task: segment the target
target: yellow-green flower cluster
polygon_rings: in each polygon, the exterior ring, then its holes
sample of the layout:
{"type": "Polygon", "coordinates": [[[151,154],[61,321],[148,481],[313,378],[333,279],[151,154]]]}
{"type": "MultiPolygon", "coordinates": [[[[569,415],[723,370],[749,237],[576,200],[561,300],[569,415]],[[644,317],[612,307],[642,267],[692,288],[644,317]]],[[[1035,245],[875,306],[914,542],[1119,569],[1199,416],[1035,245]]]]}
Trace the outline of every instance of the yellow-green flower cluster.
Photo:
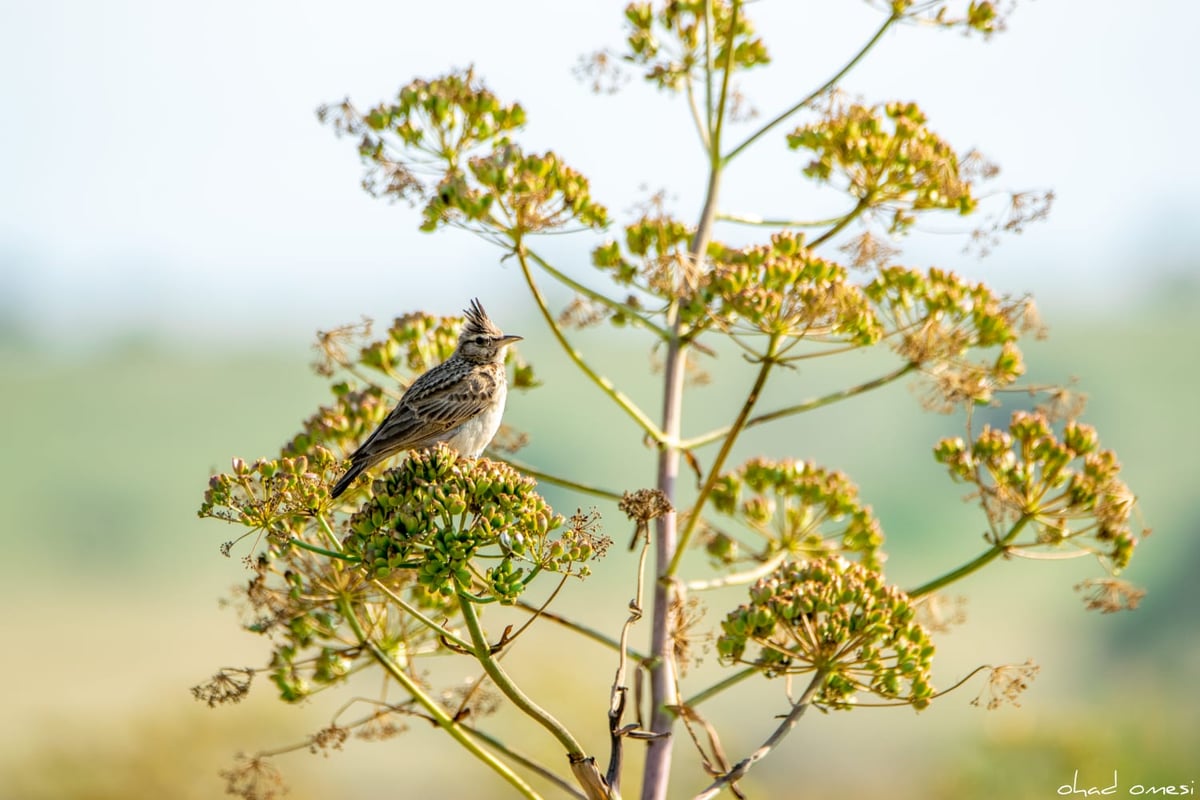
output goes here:
{"type": "Polygon", "coordinates": [[[379,104],[363,115],[348,102],[323,107],[318,114],[340,133],[359,137],[359,154],[368,168],[362,185],[375,195],[424,205],[422,229],[429,231],[447,223],[484,232],[520,234],[562,227],[572,222],[597,229],[607,224],[607,210],[591,199],[588,181],[553,153],[527,154],[509,138],[525,124],[525,111],[517,104],[504,104],[468,72],[459,71],[433,80],[416,80],[401,89],[395,102],[379,104]]]}
{"type": "Polygon", "coordinates": [[[725,661],[750,664],[769,676],[822,672],[825,680],[814,702],[842,709],[852,705],[858,692],[868,692],[885,699],[907,702],[917,709],[926,707],[934,694],[930,676],[934,647],[924,629],[915,620],[915,609],[905,593],[887,584],[879,573],[835,556],[801,563],[788,562],[750,588],[749,601],[730,612],[721,624],[722,633],[717,642],[718,653],[725,661]]]}
{"type": "Polygon", "coordinates": [[[705,17],[711,7],[712,39],[714,43],[713,64],[722,71],[728,63],[736,70],[744,70],[769,63],[770,59],[765,46],[742,10],[734,17],[732,4],[726,0],[671,0],[656,7],[650,2],[630,3],[625,10],[628,52],[626,60],[646,67],[645,78],[660,88],[675,91],[683,90],[689,78],[695,79],[706,62],[705,17]]]}
{"type": "Polygon", "coordinates": [[[345,542],[347,553],[359,557],[371,576],[386,579],[398,570],[413,570],[421,587],[446,596],[457,595],[487,601],[513,602],[540,571],[550,570],[585,576],[586,563],[602,551],[596,539],[583,530],[571,530],[560,536],[551,535],[565,523],[534,490],[537,483],[500,462],[461,458],[453,449],[441,446],[411,455],[402,465],[383,474],[372,486],[372,495],[350,519],[350,533],[345,542]]]}
{"type": "Polygon", "coordinates": [[[262,459],[250,464],[239,458],[232,459],[232,472],[212,475],[198,513],[200,517],[216,518],[268,533],[276,542],[286,542],[291,536],[299,536],[312,521],[311,509],[317,507],[324,496],[324,484],[339,464],[328,450],[318,446],[313,448],[309,455],[292,458],[262,459]]]}
{"type": "Polygon", "coordinates": [[[805,336],[827,341],[840,341],[860,345],[870,345],[880,338],[882,329],[862,288],[849,280],[845,267],[820,257],[804,246],[803,237],[784,232],[773,235],[769,244],[737,249],[714,243],[708,250],[713,267],[705,276],[700,294],[709,306],[714,317],[727,325],[739,324],[752,330],[789,336],[805,336]]]}
{"type": "MultiPolygon", "coordinates": [[[[739,520],[765,540],[765,546],[757,558],[766,558],[783,550],[805,559],[837,554],[852,556],[869,568],[878,568],[883,559],[881,551],[883,533],[869,506],[860,504],[857,488],[843,472],[824,469],[811,463],[792,460],[775,461],[764,458],[754,458],[735,471],[721,476],[714,485],[712,500],[715,510],[739,520]]],[[[737,557],[730,551],[731,541],[718,537],[714,544],[725,552],[714,553],[727,562],[737,557]]]]}
{"type": "Polygon", "coordinates": [[[1095,428],[1071,420],[1057,436],[1043,413],[1014,412],[1008,431],[987,427],[969,444],[958,437],[941,440],[933,453],[956,480],[978,485],[990,517],[997,522],[1027,522],[1032,535],[1005,543],[1011,547],[1056,549],[1068,544],[1107,561],[1115,573],[1127,565],[1138,541],[1129,524],[1136,498],[1119,476],[1120,465],[1113,451],[1101,449],[1095,428]]]}
{"type": "Polygon", "coordinates": [[[965,216],[977,207],[970,181],[960,174],[958,156],[951,146],[926,127],[926,117],[916,104],[893,102],[884,106],[834,105],[823,119],[797,129],[787,137],[790,148],[811,150],[816,155],[803,172],[808,176],[824,182],[840,176],[849,192],[864,208],[885,209],[892,211],[890,231],[905,230],[915,222],[915,212],[939,209],[953,210],[965,216]]]}

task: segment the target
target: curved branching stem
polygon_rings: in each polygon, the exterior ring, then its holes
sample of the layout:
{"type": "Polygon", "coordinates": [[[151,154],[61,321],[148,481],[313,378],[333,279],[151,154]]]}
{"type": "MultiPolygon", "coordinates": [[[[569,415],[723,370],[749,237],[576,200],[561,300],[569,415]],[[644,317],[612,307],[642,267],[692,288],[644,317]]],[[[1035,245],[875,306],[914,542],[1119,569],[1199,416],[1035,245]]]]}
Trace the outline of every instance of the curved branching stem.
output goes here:
{"type": "Polygon", "coordinates": [[[689,591],[705,591],[750,583],[769,574],[787,559],[790,554],[785,550],[781,550],[763,562],[751,569],[710,579],[685,582],[685,588],[689,591]]]}
{"type": "Polygon", "coordinates": [[[882,38],[888,29],[899,20],[903,12],[893,12],[885,21],[868,42],[836,73],[822,85],[798,102],[761,126],[724,157],[726,164],[764,135],[809,105],[832,88],[852,69],[857,65],[882,38]]]}
{"type": "Polygon", "coordinates": [[[662,577],[670,577],[676,574],[690,540],[697,528],[701,513],[714,487],[726,460],[738,436],[744,428],[754,407],[760,396],[772,367],[776,364],[775,355],[780,339],[779,334],[772,334],[768,340],[767,347],[754,383],[740,411],[724,437],[721,447],[710,468],[708,474],[679,537],[678,543],[670,563],[662,577]]]}
{"type": "Polygon", "coordinates": [[[587,795],[563,778],[545,766],[514,750],[492,735],[478,728],[467,725],[460,726],[471,735],[480,739],[515,763],[519,764],[540,777],[554,784],[557,788],[578,800],[588,800],[587,795]]]}
{"type": "Polygon", "coordinates": [[[718,778],[703,791],[695,796],[694,800],[709,800],[720,793],[722,789],[740,779],[758,762],[770,754],[792,730],[810,705],[813,698],[821,688],[826,678],[826,672],[817,670],[802,696],[794,703],[790,712],[771,735],[751,754],[737,764],[726,774],[718,778]]]}
{"type": "Polygon", "coordinates": [[[529,258],[551,276],[564,285],[581,294],[615,311],[622,313],[633,322],[651,331],[661,339],[666,340],[670,335],[668,331],[645,317],[636,309],[626,304],[611,298],[601,292],[592,289],[576,281],[547,262],[535,252],[527,248],[525,252],[529,258]]]}
{"type": "Polygon", "coordinates": [[[1033,518],[1029,515],[1022,515],[1013,525],[1004,537],[977,557],[957,568],[913,589],[907,592],[910,597],[915,598],[938,590],[978,570],[999,556],[1008,552],[1011,543],[1021,531],[1033,518]]]}
{"type": "Polygon", "coordinates": [[[471,644],[453,632],[436,622],[409,603],[377,579],[373,579],[371,583],[401,609],[429,628],[451,644],[463,650],[468,650],[472,648],[471,644]]]}
{"type": "Polygon", "coordinates": [[[299,538],[292,537],[287,540],[288,544],[304,550],[342,561],[353,563],[361,562],[360,557],[352,556],[310,544],[299,538]]]}
{"type": "Polygon", "coordinates": [[[435,723],[445,731],[469,752],[496,772],[522,796],[530,800],[542,800],[533,788],[495,755],[483,748],[443,709],[439,703],[430,696],[373,640],[366,636],[362,626],[349,602],[344,597],[339,603],[341,612],[361,644],[391,677],[431,716],[435,723]]]}
{"type": "Polygon", "coordinates": [[[550,311],[530,269],[528,254],[518,234],[513,239],[513,251],[516,255],[524,277],[533,297],[552,333],[568,356],[584,374],[633,419],[655,442],[664,443],[667,437],[631,399],[615,387],[609,379],[595,372],[582,356],[566,338],[550,311]]]}
{"type": "Polygon", "coordinates": [[[462,596],[460,602],[461,611],[472,640],[471,654],[479,661],[497,688],[524,713],[547,730],[557,739],[567,752],[568,757],[574,761],[585,757],[582,747],[574,737],[560,722],[530,699],[512,680],[497,661],[488,642],[473,604],[466,596],[462,596]]]}
{"type": "MultiPolygon", "coordinates": [[[[746,420],[744,427],[750,428],[785,417],[807,412],[884,386],[902,377],[917,368],[917,364],[910,363],[879,377],[863,383],[819,397],[810,399],[797,404],[756,416],[746,420]]],[[[688,450],[708,444],[728,435],[733,425],[720,428],[690,439],[682,440],[680,444],[681,449],[688,450]]]]}
{"type": "Polygon", "coordinates": [[[839,219],[835,224],[822,234],[811,241],[808,245],[811,249],[815,249],[842,231],[870,207],[872,201],[869,194],[859,199],[852,210],[839,219]]]}
{"type": "Polygon", "coordinates": [[[585,494],[608,500],[619,501],[623,498],[623,494],[606,489],[589,485],[544,472],[535,468],[520,460],[505,456],[494,459],[503,462],[539,481],[569,489],[585,494]]]}
{"type": "Polygon", "coordinates": [[[700,140],[705,152],[709,152],[710,146],[709,130],[706,123],[701,114],[696,96],[694,84],[689,73],[685,83],[687,102],[691,116],[700,140]]]}

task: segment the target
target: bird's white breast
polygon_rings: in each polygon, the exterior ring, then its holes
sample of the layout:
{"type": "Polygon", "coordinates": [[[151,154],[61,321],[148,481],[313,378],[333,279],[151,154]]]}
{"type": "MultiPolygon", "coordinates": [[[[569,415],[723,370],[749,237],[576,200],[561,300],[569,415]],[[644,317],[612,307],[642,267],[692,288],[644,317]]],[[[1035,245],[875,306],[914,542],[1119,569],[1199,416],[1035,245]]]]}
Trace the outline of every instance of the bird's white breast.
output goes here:
{"type": "Polygon", "coordinates": [[[463,455],[474,458],[479,456],[493,439],[500,425],[505,407],[507,390],[506,381],[502,377],[495,389],[495,398],[491,406],[451,432],[443,441],[463,455]]]}

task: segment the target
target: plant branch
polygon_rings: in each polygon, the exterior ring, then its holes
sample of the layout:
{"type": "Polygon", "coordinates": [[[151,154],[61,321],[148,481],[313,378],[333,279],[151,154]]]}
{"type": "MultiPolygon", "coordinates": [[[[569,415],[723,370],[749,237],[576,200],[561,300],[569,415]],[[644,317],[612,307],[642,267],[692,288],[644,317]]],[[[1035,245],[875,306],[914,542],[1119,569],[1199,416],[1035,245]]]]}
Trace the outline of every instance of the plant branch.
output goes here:
{"type": "Polygon", "coordinates": [[[361,644],[372,656],[411,697],[427,711],[436,723],[469,752],[495,771],[521,795],[529,800],[542,800],[535,790],[506,764],[482,747],[467,734],[466,730],[443,709],[439,703],[421,689],[418,683],[405,673],[396,662],[383,651],[376,642],[365,635],[361,624],[348,601],[343,597],[339,602],[342,613],[361,644]]]}
{"type": "Polygon", "coordinates": [[[806,107],[816,99],[831,89],[852,69],[856,66],[881,39],[885,33],[900,17],[902,12],[893,12],[885,21],[863,48],[836,73],[822,85],[798,102],[764,124],[726,155],[724,159],[726,164],[760,138],[793,115],[806,107]]]}
{"type": "Polygon", "coordinates": [[[677,572],[683,555],[697,527],[704,506],[712,492],[723,466],[738,436],[744,428],[754,407],[760,396],[771,369],[776,364],[775,357],[780,338],[778,334],[772,334],[769,338],[766,352],[762,358],[761,365],[752,387],[737,417],[726,433],[720,449],[709,470],[704,483],[697,497],[679,538],[679,542],[663,577],[671,577],[677,572]]]}
{"type": "Polygon", "coordinates": [[[473,645],[471,649],[472,655],[479,660],[484,669],[495,684],[521,711],[548,730],[562,745],[571,759],[584,758],[584,751],[578,742],[568,730],[551,715],[535,703],[517,687],[492,654],[491,646],[487,640],[472,602],[460,593],[460,608],[470,634],[473,645]]]}
{"type": "MultiPolygon", "coordinates": [[[[620,642],[597,630],[547,610],[541,610],[539,616],[576,632],[615,651],[620,649],[620,642]]],[[[538,613],[538,607],[523,600],[518,600],[515,606],[532,613],[538,613]]],[[[640,662],[646,661],[649,657],[634,650],[629,650],[629,655],[640,662]]]]}
{"type": "Polygon", "coordinates": [[[685,588],[689,591],[705,591],[750,583],[770,573],[786,560],[790,554],[787,550],[781,550],[768,559],[751,569],[710,579],[685,582],[685,588]]]}
{"type": "Polygon", "coordinates": [[[738,224],[776,228],[805,228],[822,227],[835,224],[839,221],[840,217],[812,221],[764,218],[758,215],[733,213],[729,212],[717,212],[716,220],[730,222],[738,224]]]}
{"type": "Polygon", "coordinates": [[[740,779],[758,762],[771,753],[792,730],[811,703],[812,699],[823,685],[826,675],[819,669],[801,697],[793,706],[790,712],[783,721],[758,749],[737,764],[728,772],[718,778],[702,792],[696,795],[694,800],[709,800],[719,794],[724,787],[733,783],[740,779]]]}
{"type": "Polygon", "coordinates": [[[684,701],[685,706],[694,707],[760,671],[755,667],[747,667],[701,691],[684,701]]]}
{"type": "Polygon", "coordinates": [[[665,340],[670,336],[669,332],[640,314],[638,310],[626,304],[611,298],[601,292],[592,289],[576,281],[547,262],[534,251],[526,249],[527,256],[548,274],[563,284],[577,292],[613,310],[624,314],[637,324],[656,334],[661,339],[665,340]]]}
{"type": "Polygon", "coordinates": [[[870,207],[871,201],[870,194],[859,199],[853,209],[845,215],[830,228],[807,245],[811,249],[815,249],[839,233],[866,210],[870,207]]]}
{"type": "Polygon", "coordinates": [[[999,556],[1007,552],[1011,543],[1033,517],[1029,515],[1022,515],[1002,539],[998,541],[990,548],[977,557],[957,568],[914,589],[908,591],[909,597],[914,598],[933,592],[978,570],[999,556]]]}
{"type": "Polygon", "coordinates": [[[492,748],[502,753],[511,760],[523,766],[540,777],[552,783],[558,788],[578,800],[588,800],[587,795],[563,778],[546,767],[514,750],[492,735],[476,727],[460,724],[463,730],[487,743],[492,748]]]}
{"type": "Polygon", "coordinates": [[[524,462],[510,457],[505,456],[495,459],[503,462],[524,473],[540,481],[604,499],[615,501],[620,501],[624,495],[620,493],[564,478],[539,470],[524,462]]]}
{"type": "MultiPolygon", "coordinates": [[[[773,411],[750,418],[745,423],[746,428],[754,427],[780,418],[813,410],[866,392],[886,385],[902,377],[917,368],[917,364],[909,363],[884,375],[861,384],[826,395],[804,401],[798,404],[773,411]]],[[[690,450],[713,442],[728,434],[733,426],[726,426],[693,438],[681,441],[680,445],[681,449],[690,450]]]]}
{"type": "Polygon", "coordinates": [[[663,443],[667,441],[667,437],[631,399],[617,389],[609,379],[596,373],[567,339],[548,308],[544,298],[531,273],[526,250],[519,237],[512,243],[527,284],[540,310],[552,333],[568,356],[584,374],[621,408],[656,442],[663,443]]]}
{"type": "Polygon", "coordinates": [[[404,611],[412,616],[450,643],[464,650],[472,650],[471,644],[450,630],[439,624],[409,603],[377,579],[372,579],[371,583],[404,611]]]}

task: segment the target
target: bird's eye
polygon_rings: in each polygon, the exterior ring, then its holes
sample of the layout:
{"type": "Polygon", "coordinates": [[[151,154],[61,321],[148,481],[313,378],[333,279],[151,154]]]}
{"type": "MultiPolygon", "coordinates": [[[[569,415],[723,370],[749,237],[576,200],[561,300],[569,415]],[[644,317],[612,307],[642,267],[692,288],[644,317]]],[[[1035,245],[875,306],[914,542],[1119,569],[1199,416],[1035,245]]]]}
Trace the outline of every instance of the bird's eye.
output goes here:
{"type": "Polygon", "coordinates": [[[474,337],[474,343],[478,345],[482,345],[486,343],[486,338],[482,335],[474,337]]]}

